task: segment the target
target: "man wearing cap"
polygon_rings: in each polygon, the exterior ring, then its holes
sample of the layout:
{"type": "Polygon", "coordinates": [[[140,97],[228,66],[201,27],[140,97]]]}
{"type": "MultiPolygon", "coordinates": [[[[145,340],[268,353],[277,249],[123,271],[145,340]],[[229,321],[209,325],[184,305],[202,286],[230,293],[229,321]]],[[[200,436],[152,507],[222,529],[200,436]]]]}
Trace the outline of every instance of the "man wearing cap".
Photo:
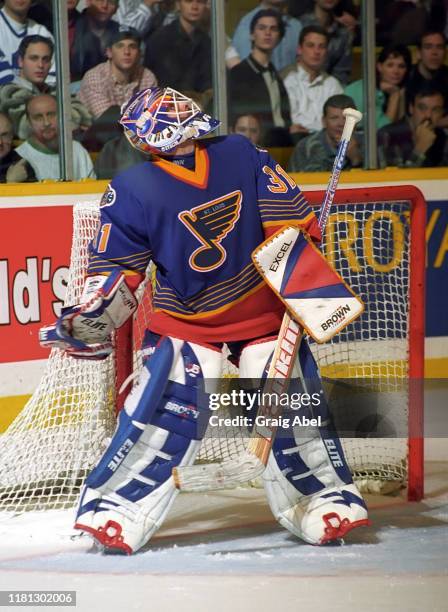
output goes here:
{"type": "Polygon", "coordinates": [[[106,51],[108,60],[89,70],[82,79],[79,95],[80,100],[88,109],[95,120],[102,116],[110,107],[117,107],[117,120],[119,115],[119,109],[136,91],[157,85],[156,77],[150,70],[141,66],[140,37],[135,30],[117,31],[112,38],[111,42],[106,51]]]}

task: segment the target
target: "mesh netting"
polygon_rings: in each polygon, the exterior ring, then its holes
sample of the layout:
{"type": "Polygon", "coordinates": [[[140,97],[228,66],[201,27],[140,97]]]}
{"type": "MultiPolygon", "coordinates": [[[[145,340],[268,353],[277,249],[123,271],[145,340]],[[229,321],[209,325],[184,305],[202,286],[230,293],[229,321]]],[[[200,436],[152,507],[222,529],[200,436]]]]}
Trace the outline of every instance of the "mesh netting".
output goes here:
{"type": "MultiPolygon", "coordinates": [[[[0,509],[15,511],[70,507],[74,505],[85,477],[96,463],[104,449],[105,442],[114,430],[114,362],[112,357],[100,362],[88,362],[67,357],[58,349],[53,349],[48,360],[44,374],[36,390],[24,408],[0,439],[0,509]]],[[[96,230],[98,221],[98,206],[87,203],[77,205],[74,209],[74,229],[70,268],[65,302],[66,306],[78,303],[81,294],[87,260],[87,247],[96,230]]]]}
{"type": "MultiPolygon", "coordinates": [[[[375,397],[376,424],[381,419],[387,439],[344,438],[342,443],[357,484],[364,490],[386,492],[406,484],[408,443],[407,435],[408,417],[410,254],[411,250],[409,220],[412,204],[408,201],[384,202],[354,203],[344,206],[330,216],[324,240],[324,249],[327,259],[332,262],[355,293],[360,296],[366,306],[363,315],[326,344],[311,346],[323,374],[330,379],[329,392],[331,402],[346,402],[352,390],[351,379],[358,379],[375,397]]],[[[350,407],[354,411],[363,412],[363,393],[357,393],[350,407]]],[[[365,422],[366,428],[374,422],[365,422]]]]}

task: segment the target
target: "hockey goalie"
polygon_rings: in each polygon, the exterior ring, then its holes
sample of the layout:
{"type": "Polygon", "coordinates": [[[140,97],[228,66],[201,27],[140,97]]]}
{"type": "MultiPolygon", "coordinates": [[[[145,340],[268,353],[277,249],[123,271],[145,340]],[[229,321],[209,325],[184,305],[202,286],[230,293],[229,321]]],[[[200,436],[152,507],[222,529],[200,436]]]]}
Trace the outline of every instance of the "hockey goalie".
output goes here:
{"type": "MultiPolygon", "coordinates": [[[[90,249],[89,264],[81,304],[65,309],[56,324],[40,330],[43,346],[57,346],[77,358],[102,359],[112,351],[111,333],[131,317],[137,306],[134,294],[150,261],[156,265],[152,314],[142,347],[146,360],[118,418],[115,433],[104,455],[88,477],[79,502],[75,527],[89,534],[105,549],[131,554],[144,546],[164,521],[178,492],[172,469],[194,464],[211,412],[200,391],[214,392],[213,383],[220,377],[222,345],[226,344],[244,377],[262,381],[272,356],[287,301],[280,283],[262,277],[251,256],[254,250],[284,227],[294,228],[301,246],[296,248],[297,269],[307,270],[305,286],[295,288],[299,292],[313,279],[313,317],[319,310],[319,278],[335,274],[311,246],[322,239],[317,220],[297,185],[265,150],[256,149],[245,137],[237,135],[199,139],[217,128],[219,121],[202,112],[194,101],[170,88],[150,88],[135,94],[123,109],[120,122],[132,146],[151,155],[148,160],[115,176],[102,198],[100,226],[90,249]]],[[[352,529],[368,523],[366,506],[350,475],[339,439],[334,434],[327,405],[323,400],[313,413],[321,422],[304,436],[276,436],[263,477],[264,489],[276,520],[306,543],[321,544],[344,537],[352,529]]],[[[304,377],[320,387],[319,373],[307,343],[302,341],[296,362],[304,377]]],[[[315,322],[300,321],[311,334],[315,322]]],[[[352,298],[343,282],[340,289],[348,299],[352,298]]],[[[292,261],[289,257],[284,278],[292,261]]]]}

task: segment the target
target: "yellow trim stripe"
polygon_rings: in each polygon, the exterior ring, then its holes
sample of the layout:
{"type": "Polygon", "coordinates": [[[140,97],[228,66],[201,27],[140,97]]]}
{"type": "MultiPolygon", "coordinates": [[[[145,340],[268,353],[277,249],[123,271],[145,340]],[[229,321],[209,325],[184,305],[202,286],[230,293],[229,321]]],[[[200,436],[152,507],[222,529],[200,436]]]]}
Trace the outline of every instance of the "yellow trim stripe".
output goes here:
{"type": "Polygon", "coordinates": [[[192,320],[207,318],[226,311],[232,307],[245,299],[257,291],[266,284],[262,280],[256,287],[234,301],[229,303],[222,307],[215,310],[203,313],[199,313],[192,315],[183,315],[166,310],[162,308],[155,308],[155,311],[161,311],[166,313],[177,318],[192,320]]]}
{"type": "Polygon", "coordinates": [[[254,283],[259,284],[257,283],[259,275],[257,272],[256,274],[248,278],[239,285],[238,291],[232,288],[230,288],[227,292],[223,292],[222,296],[211,298],[207,300],[201,305],[201,309],[204,309],[206,306],[209,307],[215,303],[219,303],[224,297],[231,298],[232,295],[238,294],[248,288],[251,288],[254,283]]]}
{"type": "Polygon", "coordinates": [[[307,203],[303,203],[305,204],[292,206],[290,205],[286,206],[282,205],[281,206],[267,205],[259,206],[260,214],[265,216],[271,214],[280,214],[284,213],[289,215],[293,214],[296,216],[309,215],[311,211],[307,203]]]}
{"type": "Polygon", "coordinates": [[[174,316],[181,316],[189,317],[194,315],[186,309],[185,309],[177,302],[173,299],[166,298],[157,301],[159,302],[156,305],[156,296],[153,297],[154,311],[161,310],[165,311],[174,316]]]}
{"type": "MultiPolygon", "coordinates": [[[[215,310],[212,306],[210,310],[210,305],[222,303],[224,299],[228,300],[230,298],[230,304],[235,300],[231,299],[233,295],[241,294],[242,291],[247,291],[253,284],[257,282],[259,276],[258,273],[250,277],[244,281],[238,286],[237,291],[233,286],[221,295],[217,296],[213,296],[201,303],[197,310],[209,313],[215,310]]],[[[175,300],[170,296],[163,297],[156,293],[154,300],[158,303],[156,307],[162,307],[163,303],[172,302],[175,300]]],[[[176,307],[180,310],[184,310],[183,305],[179,302],[175,302],[176,307]]],[[[190,310],[190,315],[199,314],[197,312],[193,314],[190,310]]]]}
{"type": "Polygon", "coordinates": [[[258,202],[268,202],[279,203],[277,202],[284,203],[295,203],[297,199],[297,201],[301,200],[305,200],[305,195],[301,192],[295,194],[292,198],[260,198],[259,197],[258,202]]]}
{"type": "MultiPolygon", "coordinates": [[[[128,259],[129,257],[133,257],[142,256],[140,257],[146,256],[150,256],[152,251],[148,250],[146,251],[140,252],[134,253],[134,254],[121,257],[111,258],[110,261],[111,261],[117,262],[121,260],[128,259]]],[[[99,255],[94,255],[89,259],[92,261],[98,258],[104,260],[104,258],[99,255]]]]}
{"type": "Polygon", "coordinates": [[[216,293],[220,294],[224,290],[226,290],[229,284],[239,283],[246,279],[244,278],[254,270],[254,266],[251,261],[247,266],[235,276],[225,281],[222,281],[212,286],[208,289],[204,290],[199,293],[192,299],[188,300],[188,304],[193,306],[200,302],[204,299],[208,298],[212,296],[216,293]]]}
{"type": "Polygon", "coordinates": [[[108,262],[104,261],[103,263],[99,262],[97,264],[88,266],[88,273],[90,274],[92,271],[97,270],[106,270],[109,268],[121,267],[120,264],[115,264],[108,262]]]}
{"type": "Polygon", "coordinates": [[[251,266],[247,266],[244,274],[241,274],[238,279],[232,279],[232,282],[229,282],[228,285],[221,288],[217,291],[210,292],[202,296],[200,300],[194,300],[193,304],[198,307],[202,307],[210,302],[223,297],[228,294],[237,293],[241,288],[243,286],[251,282],[252,279],[259,279],[259,275],[253,264],[251,266]]]}
{"type": "MultiPolygon", "coordinates": [[[[197,294],[194,298],[190,298],[188,301],[189,304],[195,305],[199,301],[203,299],[208,297],[216,292],[220,292],[228,286],[229,282],[234,282],[239,283],[240,281],[247,273],[253,266],[251,261],[245,268],[234,277],[225,281],[220,282],[208,289],[203,290],[197,294]]],[[[159,289],[161,293],[166,292],[175,295],[175,292],[168,287],[160,285],[160,281],[158,281],[159,289]]]]}
{"type": "Polygon", "coordinates": [[[112,259],[109,260],[104,258],[99,258],[94,261],[89,261],[89,267],[94,266],[105,263],[107,264],[123,266],[138,265],[142,264],[146,267],[150,259],[148,256],[144,258],[140,257],[138,258],[131,258],[118,262],[116,260],[112,259]]]}
{"type": "Polygon", "coordinates": [[[303,197],[295,199],[290,200],[278,199],[258,199],[258,203],[260,207],[273,206],[281,206],[285,207],[285,204],[289,209],[291,206],[296,207],[307,205],[307,201],[303,197]]]}
{"type": "Polygon", "coordinates": [[[134,269],[145,270],[147,266],[148,262],[147,261],[141,262],[126,262],[116,263],[112,261],[102,260],[94,262],[90,262],[88,268],[89,270],[97,268],[106,268],[109,266],[114,267],[129,268],[134,269]]]}
{"type": "Polygon", "coordinates": [[[288,204],[286,207],[284,203],[278,203],[260,204],[259,209],[264,211],[265,210],[275,209],[286,210],[295,210],[293,211],[301,210],[305,210],[310,208],[307,202],[303,202],[302,204],[293,204],[292,206],[288,204]]]}
{"type": "MultiPolygon", "coordinates": [[[[123,269],[123,264],[116,264],[109,262],[105,262],[102,264],[99,262],[93,265],[89,265],[87,272],[90,276],[94,271],[106,271],[112,268],[119,268],[123,269]]],[[[136,272],[141,273],[145,271],[147,266],[143,265],[141,266],[136,266],[132,269],[136,272]]]]}
{"type": "MultiPolygon", "coordinates": [[[[262,214],[262,220],[267,217],[271,219],[271,220],[275,220],[283,218],[288,218],[287,215],[291,215],[292,218],[303,222],[303,220],[301,219],[297,219],[297,214],[295,214],[293,210],[288,213],[288,212],[284,210],[279,210],[281,211],[270,211],[263,213],[262,214]]],[[[304,219],[306,218],[305,216],[304,219]]]]}
{"type": "Polygon", "coordinates": [[[197,295],[193,298],[186,300],[183,303],[179,301],[174,291],[167,287],[162,287],[159,280],[157,283],[155,298],[159,306],[164,302],[176,303],[180,309],[198,310],[202,311],[206,308],[209,308],[211,304],[227,299],[233,295],[239,294],[254,283],[259,281],[259,274],[251,261],[237,276],[225,281],[223,281],[214,286],[211,290],[206,290],[197,295]]]}
{"type": "Polygon", "coordinates": [[[296,226],[301,227],[315,216],[314,213],[310,213],[308,216],[303,219],[299,220],[295,219],[288,219],[267,221],[263,221],[263,227],[272,227],[280,225],[292,225],[296,226]]]}

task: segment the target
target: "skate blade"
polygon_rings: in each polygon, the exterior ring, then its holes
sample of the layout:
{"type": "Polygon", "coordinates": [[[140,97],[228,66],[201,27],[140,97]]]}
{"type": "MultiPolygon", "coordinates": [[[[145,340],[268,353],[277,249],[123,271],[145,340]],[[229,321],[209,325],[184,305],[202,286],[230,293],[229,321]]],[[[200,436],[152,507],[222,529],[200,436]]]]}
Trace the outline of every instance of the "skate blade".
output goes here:
{"type": "Polygon", "coordinates": [[[125,543],[121,534],[121,526],[114,521],[109,520],[106,525],[95,528],[77,523],[75,524],[75,528],[87,533],[92,537],[97,545],[102,548],[103,554],[110,554],[129,555],[133,552],[130,546],[125,543]],[[112,528],[113,533],[109,532],[112,528]]]}
{"type": "Polygon", "coordinates": [[[325,534],[318,543],[322,545],[332,542],[343,541],[345,536],[354,529],[363,526],[367,526],[371,524],[368,518],[352,522],[347,519],[341,519],[337,513],[331,513],[324,516],[323,519],[326,524],[325,534]]]}

